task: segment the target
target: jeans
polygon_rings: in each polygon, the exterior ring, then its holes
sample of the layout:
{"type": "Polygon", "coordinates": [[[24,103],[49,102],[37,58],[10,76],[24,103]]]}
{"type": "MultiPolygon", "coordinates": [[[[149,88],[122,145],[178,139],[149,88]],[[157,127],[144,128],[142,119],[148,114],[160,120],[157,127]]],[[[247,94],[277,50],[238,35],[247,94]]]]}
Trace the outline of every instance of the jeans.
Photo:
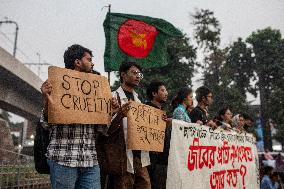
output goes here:
{"type": "Polygon", "coordinates": [[[48,160],[48,164],[50,168],[50,178],[52,186],[53,189],[101,189],[100,178],[100,170],[99,165],[96,165],[92,167],[69,167],[61,165],[52,160],[48,160]]]}

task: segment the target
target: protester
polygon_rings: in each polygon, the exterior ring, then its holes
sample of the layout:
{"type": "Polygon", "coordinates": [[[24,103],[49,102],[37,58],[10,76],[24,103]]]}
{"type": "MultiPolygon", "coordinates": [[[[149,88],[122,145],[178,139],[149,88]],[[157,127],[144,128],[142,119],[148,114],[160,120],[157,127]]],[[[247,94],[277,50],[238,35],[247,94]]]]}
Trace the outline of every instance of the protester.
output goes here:
{"type": "MultiPolygon", "coordinates": [[[[164,144],[164,151],[162,152],[150,152],[150,156],[151,164],[148,168],[151,182],[151,188],[154,189],[166,189],[167,169],[169,152],[170,144],[170,138],[171,128],[168,123],[167,127],[166,128],[164,144]]],[[[147,88],[146,92],[149,102],[146,103],[146,104],[162,110],[163,104],[167,102],[168,94],[164,83],[160,81],[152,81],[147,88]]],[[[169,124],[170,120],[172,119],[167,118],[169,124]]]]}
{"type": "Polygon", "coordinates": [[[162,105],[166,102],[168,97],[168,93],[167,91],[164,83],[160,81],[154,81],[150,83],[146,90],[146,93],[149,101],[146,104],[150,105],[159,109],[162,109],[162,105]]]}
{"type": "Polygon", "coordinates": [[[283,158],[281,154],[282,153],[278,153],[276,158],[275,159],[275,164],[276,170],[283,173],[284,171],[284,165],[283,158]]]}
{"type": "Polygon", "coordinates": [[[204,86],[200,86],[196,91],[196,99],[198,103],[196,107],[190,112],[190,117],[193,123],[198,123],[200,124],[209,126],[213,128],[216,128],[217,126],[213,121],[209,119],[209,115],[208,110],[209,106],[213,103],[213,95],[211,91],[211,90],[204,86]]]}
{"type": "Polygon", "coordinates": [[[264,175],[261,181],[261,184],[260,189],[276,189],[278,188],[276,183],[273,183],[272,178],[273,167],[267,166],[265,167],[264,168],[264,175]]]}
{"type": "Polygon", "coordinates": [[[218,113],[218,116],[214,119],[216,120],[214,120],[216,124],[220,127],[224,129],[228,129],[232,128],[231,125],[232,118],[232,114],[230,109],[229,107],[225,107],[225,108],[220,109],[218,113]]]}
{"type": "Polygon", "coordinates": [[[192,89],[191,89],[188,87],[182,87],[180,89],[175,97],[172,102],[172,105],[174,109],[173,114],[173,119],[177,119],[180,120],[191,123],[191,120],[187,112],[187,108],[193,106],[193,98],[192,100],[193,94],[192,89]]]}
{"type": "Polygon", "coordinates": [[[270,149],[265,149],[264,156],[265,160],[274,160],[274,159],[269,150],[270,149]]]}
{"type": "MultiPolygon", "coordinates": [[[[100,169],[98,164],[96,148],[95,147],[95,143],[97,132],[97,126],[89,124],[73,124],[69,125],[65,124],[56,125],[48,124],[47,121],[48,100],[52,90],[52,86],[48,79],[42,84],[41,88],[43,99],[44,108],[41,120],[44,127],[50,130],[50,142],[47,151],[48,164],[50,168],[50,176],[52,187],[54,189],[63,189],[86,188],[93,188],[97,189],[101,188],[100,179],[100,169]]],[[[94,64],[92,62],[92,52],[88,49],[76,44],[69,47],[64,54],[64,58],[65,68],[87,73],[92,73],[94,64]]],[[[118,105],[117,101],[113,98],[112,101],[113,108],[116,108],[118,105]]]]}
{"type": "Polygon", "coordinates": [[[276,189],[283,189],[283,184],[280,177],[279,173],[275,172],[273,172],[271,178],[272,182],[276,189]]]}
{"type": "Polygon", "coordinates": [[[249,114],[245,113],[241,114],[243,115],[245,122],[244,129],[247,131],[245,132],[252,133],[255,135],[256,135],[255,130],[253,127],[254,120],[253,119],[249,114]]]}
{"type": "Polygon", "coordinates": [[[232,127],[239,132],[244,132],[245,130],[244,128],[245,122],[244,118],[242,114],[239,114],[235,115],[232,119],[231,124],[232,122],[232,127]]]}
{"type": "Polygon", "coordinates": [[[125,62],[120,65],[119,73],[121,85],[113,94],[117,99],[121,106],[118,112],[113,116],[113,120],[108,132],[110,139],[108,144],[109,146],[106,150],[108,154],[106,158],[108,161],[106,166],[109,170],[110,186],[109,188],[118,189],[130,189],[134,188],[139,189],[151,189],[151,185],[147,167],[150,163],[149,152],[145,151],[127,149],[126,145],[127,137],[127,119],[126,115],[130,108],[129,106],[129,102],[132,101],[140,102],[137,94],[134,90],[139,84],[143,77],[142,70],[140,66],[133,62],[125,62]]]}

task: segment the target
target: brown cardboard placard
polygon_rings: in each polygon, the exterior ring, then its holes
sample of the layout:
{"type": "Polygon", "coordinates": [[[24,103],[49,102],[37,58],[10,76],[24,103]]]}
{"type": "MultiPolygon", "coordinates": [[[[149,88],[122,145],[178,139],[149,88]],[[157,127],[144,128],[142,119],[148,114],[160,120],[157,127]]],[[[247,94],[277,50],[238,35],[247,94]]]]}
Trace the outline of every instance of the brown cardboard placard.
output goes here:
{"type": "Polygon", "coordinates": [[[111,106],[111,99],[112,97],[110,87],[107,80],[104,76],[97,75],[90,73],[86,73],[58,67],[50,66],[48,70],[48,79],[52,85],[52,92],[49,98],[48,103],[48,122],[52,124],[110,124],[112,107],[111,106]]]}
{"type": "Polygon", "coordinates": [[[128,124],[127,133],[127,139],[128,149],[150,151],[163,152],[165,133],[166,126],[166,122],[162,119],[162,115],[166,113],[161,110],[151,106],[136,102],[132,101],[130,104],[130,109],[127,115],[128,124]]]}

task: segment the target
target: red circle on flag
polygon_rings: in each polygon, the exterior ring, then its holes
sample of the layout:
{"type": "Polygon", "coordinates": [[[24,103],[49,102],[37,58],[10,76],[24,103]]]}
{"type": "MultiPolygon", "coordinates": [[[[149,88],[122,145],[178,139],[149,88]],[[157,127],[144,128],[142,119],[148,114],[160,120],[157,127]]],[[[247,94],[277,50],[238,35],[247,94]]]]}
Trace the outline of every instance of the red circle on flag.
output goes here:
{"type": "Polygon", "coordinates": [[[155,39],[158,33],[157,29],[153,26],[141,21],[130,19],[129,19],[122,24],[119,29],[118,34],[117,41],[118,39],[118,45],[121,50],[128,55],[137,58],[143,58],[147,56],[150,52],[151,51],[155,41],[155,39]]]}

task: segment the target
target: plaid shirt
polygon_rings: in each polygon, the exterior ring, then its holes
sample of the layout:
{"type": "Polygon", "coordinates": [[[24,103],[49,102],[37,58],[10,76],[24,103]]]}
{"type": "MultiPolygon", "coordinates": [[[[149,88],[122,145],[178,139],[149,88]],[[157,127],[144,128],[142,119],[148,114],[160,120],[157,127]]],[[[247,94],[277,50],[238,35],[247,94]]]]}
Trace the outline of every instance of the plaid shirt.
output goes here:
{"type": "Polygon", "coordinates": [[[93,167],[94,165],[98,165],[97,154],[95,146],[95,142],[97,135],[97,129],[98,125],[85,125],[79,124],[61,125],[51,125],[47,123],[42,114],[41,121],[44,127],[49,129],[50,133],[50,143],[47,149],[47,155],[46,153],[47,158],[56,162],[61,165],[72,167],[93,167]]]}

